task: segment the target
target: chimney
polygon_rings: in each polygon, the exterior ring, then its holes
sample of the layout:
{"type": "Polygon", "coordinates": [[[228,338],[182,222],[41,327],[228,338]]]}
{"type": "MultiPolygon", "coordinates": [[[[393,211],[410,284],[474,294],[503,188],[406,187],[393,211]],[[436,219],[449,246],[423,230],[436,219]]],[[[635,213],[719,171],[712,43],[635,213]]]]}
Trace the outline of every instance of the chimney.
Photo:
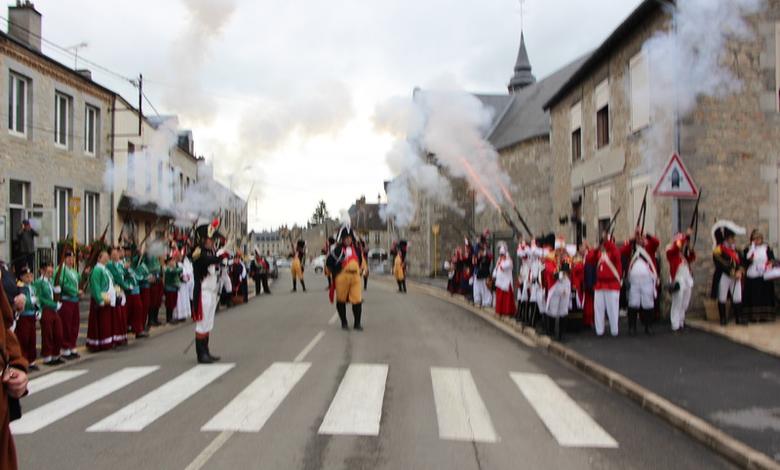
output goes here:
{"type": "Polygon", "coordinates": [[[37,11],[32,3],[28,0],[17,0],[16,6],[8,6],[8,16],[9,20],[8,35],[14,39],[37,51],[41,52],[41,33],[42,15],[37,11]]]}
{"type": "Polygon", "coordinates": [[[89,80],[92,80],[92,75],[90,70],[88,69],[79,69],[75,71],[85,78],[89,80]]]}

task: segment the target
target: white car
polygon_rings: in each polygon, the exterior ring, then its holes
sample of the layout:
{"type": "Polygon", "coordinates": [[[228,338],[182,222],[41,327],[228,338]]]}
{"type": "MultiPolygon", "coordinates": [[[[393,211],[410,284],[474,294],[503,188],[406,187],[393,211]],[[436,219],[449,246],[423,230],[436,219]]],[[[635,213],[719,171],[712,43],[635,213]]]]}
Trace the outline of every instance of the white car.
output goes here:
{"type": "Polygon", "coordinates": [[[281,258],[276,261],[276,266],[279,268],[289,267],[291,266],[291,262],[288,260],[284,258],[281,258]]]}
{"type": "Polygon", "coordinates": [[[326,257],[325,255],[319,255],[319,256],[315,258],[312,262],[313,270],[314,268],[315,273],[321,273],[323,272],[325,267],[326,257]]]}

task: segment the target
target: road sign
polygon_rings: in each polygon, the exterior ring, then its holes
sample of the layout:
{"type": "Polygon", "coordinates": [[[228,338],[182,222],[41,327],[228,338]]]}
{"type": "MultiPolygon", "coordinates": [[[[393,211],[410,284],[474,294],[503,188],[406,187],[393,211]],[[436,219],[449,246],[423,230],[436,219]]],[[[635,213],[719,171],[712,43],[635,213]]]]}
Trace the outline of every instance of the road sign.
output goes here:
{"type": "Polygon", "coordinates": [[[653,193],[656,196],[683,198],[696,198],[699,191],[697,187],[683,163],[681,157],[675,152],[670,158],[664,169],[663,173],[655,186],[653,193]]]}

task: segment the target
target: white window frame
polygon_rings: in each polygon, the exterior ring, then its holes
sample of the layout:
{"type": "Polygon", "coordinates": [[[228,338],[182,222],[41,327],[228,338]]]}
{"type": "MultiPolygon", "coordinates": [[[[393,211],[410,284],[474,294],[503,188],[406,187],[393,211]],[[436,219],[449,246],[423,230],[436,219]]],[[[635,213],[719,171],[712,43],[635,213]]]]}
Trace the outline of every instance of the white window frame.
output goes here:
{"type": "Polygon", "coordinates": [[[97,107],[87,104],[85,107],[84,132],[84,153],[89,156],[96,156],[98,149],[99,110],[97,107]],[[90,114],[92,114],[92,122],[90,127],[90,114]],[[90,152],[90,143],[93,149],[90,152]]]}
{"type": "Polygon", "coordinates": [[[29,92],[30,80],[25,77],[14,72],[9,72],[9,100],[8,104],[9,122],[9,134],[21,137],[27,137],[28,127],[28,119],[30,110],[29,101],[29,92]],[[18,110],[18,103],[19,83],[23,84],[22,99],[23,112],[22,121],[22,131],[19,131],[19,123],[17,118],[18,110]]]}
{"type": "Polygon", "coordinates": [[[630,59],[629,64],[629,89],[630,109],[631,131],[636,132],[649,126],[651,121],[649,73],[648,57],[641,51],[630,59]],[[636,106],[640,99],[646,107],[644,113],[640,112],[642,109],[636,106]],[[641,73],[644,73],[644,83],[636,79],[642,78],[641,73]]]}
{"type": "Polygon", "coordinates": [[[72,192],[70,188],[56,187],[54,188],[55,210],[55,232],[57,240],[64,240],[70,232],[70,228],[69,205],[72,192]],[[61,225],[63,222],[60,218],[61,214],[60,213],[62,209],[60,203],[64,203],[64,236],[61,233],[61,225]],[[64,202],[62,201],[62,197],[64,194],[64,202]]]}
{"type": "Polygon", "coordinates": [[[84,239],[87,244],[92,243],[97,237],[97,232],[99,228],[100,198],[100,193],[85,191],[84,200],[84,239]]]}
{"type": "Polygon", "coordinates": [[[56,91],[55,94],[55,103],[54,112],[55,116],[54,129],[54,136],[55,146],[61,148],[66,149],[69,147],[70,139],[69,133],[72,126],[70,122],[71,118],[71,114],[72,98],[64,93],[56,91]],[[62,107],[64,103],[65,109],[64,116],[65,120],[63,124],[62,120],[62,107]],[[64,142],[59,139],[64,137],[64,142]]]}

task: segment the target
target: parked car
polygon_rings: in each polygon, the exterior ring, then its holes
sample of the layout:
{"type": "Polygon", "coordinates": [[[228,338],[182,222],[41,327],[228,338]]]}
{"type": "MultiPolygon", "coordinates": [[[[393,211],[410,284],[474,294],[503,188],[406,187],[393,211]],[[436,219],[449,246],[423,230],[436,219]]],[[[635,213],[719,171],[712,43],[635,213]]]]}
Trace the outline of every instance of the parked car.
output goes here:
{"type": "Polygon", "coordinates": [[[324,270],[326,260],[326,256],[324,255],[319,255],[311,263],[316,274],[317,273],[322,273],[324,270]]]}
{"type": "Polygon", "coordinates": [[[276,264],[277,268],[288,268],[291,266],[291,262],[288,260],[284,258],[279,258],[281,259],[276,260],[276,264]]]}
{"type": "Polygon", "coordinates": [[[273,279],[278,279],[278,270],[277,261],[275,258],[268,256],[270,257],[266,257],[266,259],[269,265],[269,277],[273,279]]]}

